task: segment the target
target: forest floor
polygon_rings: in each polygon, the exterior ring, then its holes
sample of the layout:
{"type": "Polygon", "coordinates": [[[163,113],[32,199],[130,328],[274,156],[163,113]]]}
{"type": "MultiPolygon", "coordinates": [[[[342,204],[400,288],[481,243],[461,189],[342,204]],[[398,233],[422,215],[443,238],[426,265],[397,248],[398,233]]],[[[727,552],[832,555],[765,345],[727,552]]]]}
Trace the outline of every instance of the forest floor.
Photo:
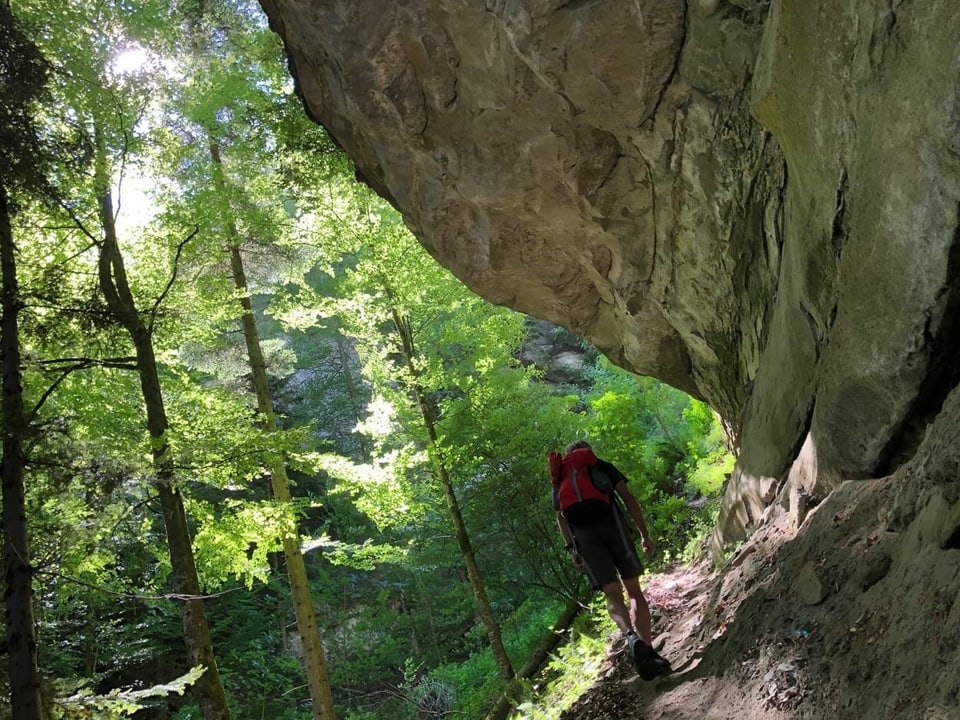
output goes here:
{"type": "Polygon", "coordinates": [[[932,549],[932,561],[899,561],[897,548],[911,539],[877,522],[891,491],[890,483],[875,481],[822,503],[798,529],[786,514],[762,527],[716,572],[707,560],[652,576],[645,587],[654,620],[654,645],[673,665],[674,673],[647,683],[638,678],[619,638],[612,638],[607,661],[592,687],[560,716],[565,720],[960,720],[960,666],[956,666],[960,605],[956,592],[960,576],[960,552],[932,549]],[[909,566],[931,566],[919,577],[909,566]]]}

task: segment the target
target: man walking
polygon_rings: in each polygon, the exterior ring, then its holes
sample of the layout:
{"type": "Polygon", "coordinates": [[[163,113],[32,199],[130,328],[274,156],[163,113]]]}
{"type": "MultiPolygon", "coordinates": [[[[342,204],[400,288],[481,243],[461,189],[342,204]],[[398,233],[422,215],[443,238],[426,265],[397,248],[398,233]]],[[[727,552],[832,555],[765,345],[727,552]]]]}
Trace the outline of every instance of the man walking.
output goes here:
{"type": "Polygon", "coordinates": [[[615,496],[621,499],[640,533],[644,553],[653,556],[654,546],[646,527],[641,506],[628,488],[626,477],[612,464],[598,458],[586,441],[577,441],[568,446],[564,455],[552,451],[548,457],[553,488],[553,503],[559,528],[575,567],[585,571],[594,588],[603,591],[609,615],[625,637],[639,675],[646,681],[671,671],[670,664],[652,649],[650,610],[639,583],[642,566],[623,512],[615,496]],[[628,604],[623,601],[625,590],[628,604]]]}

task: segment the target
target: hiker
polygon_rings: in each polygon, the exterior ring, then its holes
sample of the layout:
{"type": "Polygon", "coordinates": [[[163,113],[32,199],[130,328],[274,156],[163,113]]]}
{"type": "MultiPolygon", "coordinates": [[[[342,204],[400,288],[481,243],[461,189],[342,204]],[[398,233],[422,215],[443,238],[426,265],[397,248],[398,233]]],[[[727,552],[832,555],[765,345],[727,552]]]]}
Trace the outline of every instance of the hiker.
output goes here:
{"type": "Polygon", "coordinates": [[[639,674],[647,680],[670,671],[670,664],[652,649],[650,610],[639,583],[642,567],[628,523],[617,497],[622,501],[639,531],[644,552],[651,557],[654,552],[654,545],[647,530],[640,504],[628,489],[626,477],[612,464],[598,458],[588,443],[582,440],[570,444],[563,456],[553,451],[548,456],[553,492],[553,503],[559,528],[575,567],[586,572],[593,587],[603,592],[610,617],[624,635],[639,674]],[[623,599],[625,589],[629,603],[629,610],[623,599]]]}

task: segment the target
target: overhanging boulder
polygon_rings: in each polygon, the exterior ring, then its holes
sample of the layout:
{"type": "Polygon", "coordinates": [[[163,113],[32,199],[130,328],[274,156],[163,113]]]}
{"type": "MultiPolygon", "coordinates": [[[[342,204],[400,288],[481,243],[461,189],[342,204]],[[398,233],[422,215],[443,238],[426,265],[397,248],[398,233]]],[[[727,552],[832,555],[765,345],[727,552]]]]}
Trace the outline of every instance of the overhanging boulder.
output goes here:
{"type": "Polygon", "coordinates": [[[960,377],[960,233],[960,11],[955,0],[891,3],[640,0],[448,0],[383,2],[379,0],[260,0],[283,39],[305,105],[352,157],[362,178],[396,206],[429,252],[473,289],[493,301],[560,324],[589,339],[618,364],[704,398],[735,428],[741,449],[737,472],[727,489],[720,542],[754,523],[790,477],[811,485],[810,468],[830,482],[887,474],[911,457],[926,427],[960,377]]]}

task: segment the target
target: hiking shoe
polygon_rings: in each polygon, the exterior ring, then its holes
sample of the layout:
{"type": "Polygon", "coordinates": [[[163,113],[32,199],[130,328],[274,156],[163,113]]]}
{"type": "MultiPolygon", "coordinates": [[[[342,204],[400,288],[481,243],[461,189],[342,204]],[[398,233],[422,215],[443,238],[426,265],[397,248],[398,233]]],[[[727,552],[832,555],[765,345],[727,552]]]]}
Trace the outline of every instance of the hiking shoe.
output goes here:
{"type": "Polygon", "coordinates": [[[628,642],[631,654],[638,675],[644,680],[648,681],[673,671],[667,660],[661,656],[641,639],[635,635],[628,635],[628,642]]]}
{"type": "Polygon", "coordinates": [[[653,660],[653,664],[657,667],[659,676],[660,675],[668,674],[672,672],[672,666],[668,660],[655,651],[653,651],[655,657],[653,660]]]}

